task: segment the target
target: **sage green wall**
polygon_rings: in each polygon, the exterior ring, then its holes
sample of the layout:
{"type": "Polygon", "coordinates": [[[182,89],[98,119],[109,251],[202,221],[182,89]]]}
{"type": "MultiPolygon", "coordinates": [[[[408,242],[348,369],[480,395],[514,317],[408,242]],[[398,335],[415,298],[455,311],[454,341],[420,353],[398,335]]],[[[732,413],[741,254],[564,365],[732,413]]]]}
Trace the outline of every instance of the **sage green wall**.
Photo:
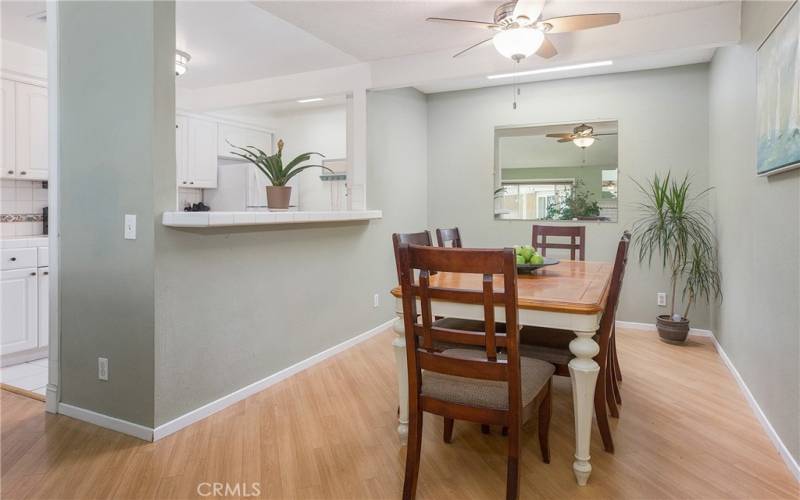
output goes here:
{"type": "Polygon", "coordinates": [[[756,175],[756,49],[792,2],[742,2],[742,45],[718,49],[711,63],[710,78],[710,183],[716,187],[711,206],[717,222],[724,301],[712,311],[713,331],[781,439],[795,459],[800,461],[800,169],[764,178],[756,175]]]}
{"type": "Polygon", "coordinates": [[[502,169],[501,176],[504,181],[536,179],[561,179],[565,178],[582,180],[585,186],[593,195],[595,201],[602,202],[602,170],[612,169],[617,167],[590,166],[585,167],[553,167],[531,168],[510,168],[502,169]]]}
{"type": "Polygon", "coordinates": [[[64,2],[59,4],[59,116],[60,145],[59,158],[60,240],[61,402],[146,426],[153,425],[154,367],[154,175],[174,163],[174,143],[166,145],[163,137],[173,137],[174,75],[172,53],[160,46],[171,36],[174,48],[174,4],[167,2],[64,2]],[[137,240],[123,240],[123,214],[138,215],[137,240]],[[97,357],[109,359],[109,381],[97,380],[97,357]]]}
{"type": "MultiPolygon", "coordinates": [[[[511,90],[505,86],[436,94],[428,96],[428,211],[431,228],[459,225],[465,245],[494,247],[530,242],[530,221],[495,220],[493,214],[494,130],[496,126],[556,123],[577,123],[596,120],[619,120],[619,196],[620,218],[618,223],[583,223],[587,228],[587,255],[589,260],[612,260],[616,244],[624,229],[630,229],[637,216],[635,204],[642,200],[632,179],[642,180],[657,172],[690,173],[699,189],[707,187],[708,141],[708,64],[551,81],[522,85],[516,112],[511,105],[511,90]]],[[[664,273],[639,266],[633,259],[630,263],[618,315],[620,320],[653,323],[657,315],[666,311],[656,305],[656,292],[668,290],[668,279],[664,273]]],[[[691,315],[693,327],[709,328],[708,307],[702,303],[691,315]]]]}
{"type": "MultiPolygon", "coordinates": [[[[292,226],[254,229],[180,230],[157,226],[157,277],[156,282],[157,326],[155,422],[156,426],[270,375],[393,318],[394,304],[388,292],[396,283],[390,233],[397,231],[417,231],[426,227],[426,168],[427,120],[425,95],[411,89],[368,93],[368,155],[367,192],[369,208],[383,210],[384,219],[368,222],[292,226]],[[380,294],[381,306],[373,309],[374,293],[380,294]]],[[[386,386],[387,395],[397,389],[386,386]]]]}

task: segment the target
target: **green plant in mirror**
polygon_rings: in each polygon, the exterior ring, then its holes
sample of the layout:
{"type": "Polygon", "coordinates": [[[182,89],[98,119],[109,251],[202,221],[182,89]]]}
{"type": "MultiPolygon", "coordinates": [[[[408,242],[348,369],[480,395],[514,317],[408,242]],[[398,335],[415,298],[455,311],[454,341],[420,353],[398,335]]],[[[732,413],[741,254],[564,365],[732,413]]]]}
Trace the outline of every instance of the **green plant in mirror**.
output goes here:
{"type": "Polygon", "coordinates": [[[267,178],[273,186],[284,186],[295,176],[303,171],[312,168],[320,168],[332,173],[334,172],[329,168],[319,164],[305,165],[300,165],[310,160],[313,155],[317,155],[324,158],[324,154],[311,152],[303,153],[297,156],[284,166],[282,158],[282,154],[284,143],[282,139],[277,142],[278,149],[277,153],[272,155],[268,155],[263,151],[253,146],[247,146],[241,147],[228,143],[239,152],[232,151],[233,154],[242,158],[254,164],[267,178]]]}
{"type": "Polygon", "coordinates": [[[555,220],[570,220],[583,217],[597,217],[601,214],[598,202],[594,198],[592,192],[585,187],[585,183],[579,178],[574,182],[573,186],[562,199],[548,205],[546,219],[555,220]]]}
{"type": "Polygon", "coordinates": [[[680,182],[668,174],[662,178],[657,174],[644,185],[634,180],[646,200],[638,204],[642,216],[634,224],[633,245],[638,248],[638,260],[651,266],[654,259],[660,260],[661,267],[670,273],[671,281],[671,293],[670,316],[675,320],[681,319],[676,313],[677,288],[683,283],[682,297],[686,300],[683,318],[688,319],[689,310],[698,299],[702,298],[708,301],[721,297],[720,274],[717,260],[716,243],[711,226],[713,218],[701,201],[712,188],[707,188],[696,194],[691,194],[691,181],[687,174],[680,182]]]}

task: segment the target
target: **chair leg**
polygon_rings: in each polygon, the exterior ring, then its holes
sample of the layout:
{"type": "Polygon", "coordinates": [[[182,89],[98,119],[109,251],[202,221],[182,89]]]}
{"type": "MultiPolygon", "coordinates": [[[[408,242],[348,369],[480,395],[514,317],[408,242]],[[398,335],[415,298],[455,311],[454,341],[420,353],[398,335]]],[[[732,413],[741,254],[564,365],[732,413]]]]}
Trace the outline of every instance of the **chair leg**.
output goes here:
{"type": "Polygon", "coordinates": [[[612,336],[612,357],[614,365],[614,371],[617,381],[622,382],[622,377],[617,354],[615,328],[613,329],[612,336]]]}
{"type": "MultiPolygon", "coordinates": [[[[597,385],[594,399],[595,415],[605,451],[609,453],[614,453],[614,447],[608,419],[608,413],[606,409],[607,399],[606,392],[607,382],[612,375],[608,372],[604,373],[600,373],[606,379],[597,385]]],[[[616,411],[616,406],[613,407],[616,411]]]]}
{"type": "Polygon", "coordinates": [[[416,492],[421,450],[422,432],[422,411],[417,411],[409,414],[409,431],[407,445],[406,467],[403,491],[403,500],[414,500],[416,492]]]}
{"type": "Polygon", "coordinates": [[[550,463],[549,434],[549,428],[552,412],[552,404],[551,381],[548,381],[545,388],[546,394],[542,401],[540,403],[538,411],[538,427],[539,441],[542,458],[544,463],[550,463]]]}
{"type": "Polygon", "coordinates": [[[509,422],[508,449],[507,474],[507,483],[506,500],[518,500],[519,496],[519,460],[520,438],[521,431],[520,427],[519,420],[515,422],[509,422]]]}
{"type": "Polygon", "coordinates": [[[453,428],[454,424],[454,419],[446,417],[444,419],[444,430],[443,439],[445,443],[451,443],[452,441],[453,428]]]}
{"type": "Polygon", "coordinates": [[[608,409],[612,417],[617,418],[619,417],[619,413],[616,401],[614,397],[613,384],[614,376],[610,371],[605,373],[603,380],[600,380],[597,386],[598,390],[601,384],[604,388],[603,390],[608,409]]]}
{"type": "Polygon", "coordinates": [[[507,426],[503,426],[501,430],[501,435],[504,436],[508,436],[508,428],[507,426]]]}
{"type": "Polygon", "coordinates": [[[484,434],[490,434],[490,426],[486,424],[481,424],[481,432],[484,434]]]}

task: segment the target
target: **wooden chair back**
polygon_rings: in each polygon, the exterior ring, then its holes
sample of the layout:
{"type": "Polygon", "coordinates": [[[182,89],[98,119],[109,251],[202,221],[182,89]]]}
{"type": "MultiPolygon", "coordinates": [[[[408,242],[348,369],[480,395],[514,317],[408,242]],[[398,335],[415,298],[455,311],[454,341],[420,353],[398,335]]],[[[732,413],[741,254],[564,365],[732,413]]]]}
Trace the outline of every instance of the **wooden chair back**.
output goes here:
{"type": "Polygon", "coordinates": [[[544,256],[546,256],[547,249],[568,249],[570,252],[570,260],[585,260],[585,226],[561,226],[539,225],[532,225],[532,246],[538,250],[544,256]],[[570,238],[570,243],[556,242],[547,242],[548,237],[570,238]]]}
{"type": "Polygon", "coordinates": [[[430,231],[427,230],[415,233],[394,233],[392,236],[393,247],[398,277],[398,285],[400,282],[399,246],[403,243],[424,246],[433,246],[433,243],[430,231]]]}
{"type": "MultiPolygon", "coordinates": [[[[468,378],[509,382],[509,411],[521,410],[520,365],[518,346],[519,325],[518,321],[516,260],[513,249],[492,250],[435,248],[401,243],[399,247],[400,271],[409,379],[409,396],[419,399],[421,388],[421,370],[468,378]],[[436,299],[465,304],[483,304],[485,331],[473,331],[439,328],[434,325],[431,303],[436,299]],[[432,272],[457,272],[483,275],[482,290],[464,290],[431,285],[430,279],[432,272]],[[436,351],[433,342],[445,342],[485,348],[486,359],[461,359],[436,351]],[[505,333],[496,332],[495,306],[503,306],[505,314],[505,333]],[[504,349],[508,359],[498,360],[498,347],[504,349]],[[494,277],[502,276],[502,284],[496,283],[494,277]],[[415,283],[415,273],[419,277],[415,283]],[[418,300],[421,307],[417,311],[418,300]]],[[[468,409],[460,418],[467,420],[482,421],[480,416],[488,410],[476,410],[471,419],[468,409]]],[[[424,410],[430,402],[420,401],[424,410]]],[[[444,407],[452,404],[441,402],[444,407]]]]}
{"type": "Polygon", "coordinates": [[[619,241],[614,263],[611,280],[609,287],[609,291],[603,315],[600,324],[599,332],[601,350],[600,355],[601,361],[606,359],[605,353],[608,347],[608,341],[613,332],[617,308],[626,269],[628,249],[630,244],[630,234],[626,232],[619,241]]]}
{"type": "Polygon", "coordinates": [[[448,242],[450,247],[455,248],[462,248],[462,243],[458,226],[453,228],[441,229],[437,228],[436,233],[438,245],[440,247],[448,247],[448,242]]]}

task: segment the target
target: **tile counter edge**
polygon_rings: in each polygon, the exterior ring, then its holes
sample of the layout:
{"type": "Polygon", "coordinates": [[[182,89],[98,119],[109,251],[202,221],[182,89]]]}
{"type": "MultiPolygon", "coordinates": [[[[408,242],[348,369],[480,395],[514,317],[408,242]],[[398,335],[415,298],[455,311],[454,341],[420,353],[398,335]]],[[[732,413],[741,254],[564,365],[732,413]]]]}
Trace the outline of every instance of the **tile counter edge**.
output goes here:
{"type": "Polygon", "coordinates": [[[364,221],[382,218],[382,210],[363,210],[361,211],[310,211],[276,212],[257,211],[227,212],[164,212],[162,216],[162,225],[170,227],[194,228],[205,227],[249,226],[285,224],[332,222],[353,221],[364,221]]]}

